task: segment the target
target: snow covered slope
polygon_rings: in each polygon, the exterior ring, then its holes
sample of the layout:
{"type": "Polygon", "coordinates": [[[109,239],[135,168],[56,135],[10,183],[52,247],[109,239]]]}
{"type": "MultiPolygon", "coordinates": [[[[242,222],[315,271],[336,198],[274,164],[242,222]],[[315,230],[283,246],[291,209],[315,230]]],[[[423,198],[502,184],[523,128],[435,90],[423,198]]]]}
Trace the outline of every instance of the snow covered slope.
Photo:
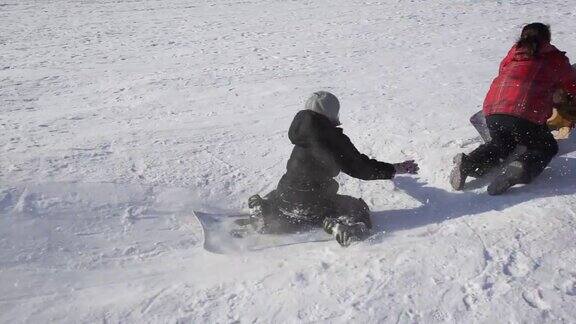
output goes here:
{"type": "Polygon", "coordinates": [[[576,322],[576,301],[576,141],[563,142],[563,152],[532,186],[514,189],[503,197],[488,197],[482,187],[455,194],[446,181],[454,153],[471,150],[481,141],[466,121],[479,107],[501,59],[525,22],[542,21],[552,24],[554,43],[570,55],[576,53],[576,3],[568,0],[478,0],[394,1],[174,0],[64,1],[3,0],[0,9],[0,322],[190,322],[284,322],[513,323],[576,322]],[[272,190],[282,173],[291,148],[285,133],[292,117],[312,90],[329,89],[341,98],[343,128],[360,150],[373,157],[393,163],[414,157],[421,165],[421,175],[367,183],[340,176],[341,192],[362,197],[370,204],[379,233],[373,240],[343,250],[334,242],[316,242],[236,255],[213,254],[201,249],[202,233],[190,211],[245,210],[247,196],[272,190]]]}

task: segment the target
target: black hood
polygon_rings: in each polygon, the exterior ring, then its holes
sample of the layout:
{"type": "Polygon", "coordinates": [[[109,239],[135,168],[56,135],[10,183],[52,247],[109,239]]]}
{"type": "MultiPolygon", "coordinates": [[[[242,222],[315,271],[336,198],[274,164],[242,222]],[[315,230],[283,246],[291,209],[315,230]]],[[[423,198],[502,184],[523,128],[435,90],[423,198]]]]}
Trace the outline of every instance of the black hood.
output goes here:
{"type": "Polygon", "coordinates": [[[339,128],[334,126],[328,118],[316,112],[308,110],[303,110],[298,112],[293,121],[290,127],[288,136],[291,142],[295,145],[303,147],[308,147],[313,143],[321,141],[323,139],[334,135],[334,133],[342,130],[339,128]]]}

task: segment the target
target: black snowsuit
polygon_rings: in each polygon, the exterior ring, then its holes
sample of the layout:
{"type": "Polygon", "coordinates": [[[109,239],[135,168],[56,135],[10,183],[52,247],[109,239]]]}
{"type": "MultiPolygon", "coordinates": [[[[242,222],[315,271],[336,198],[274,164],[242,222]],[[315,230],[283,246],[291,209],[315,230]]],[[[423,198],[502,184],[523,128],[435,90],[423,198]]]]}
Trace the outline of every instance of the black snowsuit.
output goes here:
{"type": "Polygon", "coordinates": [[[265,214],[269,215],[267,222],[271,232],[290,231],[321,224],[325,217],[349,216],[371,227],[368,207],[363,200],[337,194],[340,185],[332,178],[338,175],[341,171],[353,177],[366,180],[391,179],[395,173],[393,165],[369,158],[358,151],[341,129],[333,125],[328,118],[318,113],[308,110],[304,110],[297,113],[289,129],[289,139],[295,145],[287,165],[287,171],[279,182],[277,189],[266,196],[269,207],[265,214]]]}
{"type": "Polygon", "coordinates": [[[514,116],[497,114],[486,117],[486,121],[490,134],[490,141],[482,145],[469,154],[467,158],[468,168],[471,172],[477,176],[481,176],[487,172],[495,166],[499,164],[500,159],[504,159],[510,155],[518,145],[522,145],[526,147],[526,151],[515,160],[521,162],[523,168],[523,172],[520,183],[528,183],[541,173],[558,152],[558,146],[556,141],[550,132],[546,124],[540,125],[531,122],[514,116]]]}

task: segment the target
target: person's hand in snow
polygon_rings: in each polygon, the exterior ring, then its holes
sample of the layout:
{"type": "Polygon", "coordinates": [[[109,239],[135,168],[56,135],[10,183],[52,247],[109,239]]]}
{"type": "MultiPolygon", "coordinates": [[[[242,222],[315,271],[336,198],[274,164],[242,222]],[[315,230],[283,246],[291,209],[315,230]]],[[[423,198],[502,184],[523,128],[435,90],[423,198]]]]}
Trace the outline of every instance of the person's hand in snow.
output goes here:
{"type": "Polygon", "coordinates": [[[413,160],[408,160],[401,163],[397,163],[393,164],[396,174],[417,174],[419,170],[419,167],[417,163],[413,160]]]}

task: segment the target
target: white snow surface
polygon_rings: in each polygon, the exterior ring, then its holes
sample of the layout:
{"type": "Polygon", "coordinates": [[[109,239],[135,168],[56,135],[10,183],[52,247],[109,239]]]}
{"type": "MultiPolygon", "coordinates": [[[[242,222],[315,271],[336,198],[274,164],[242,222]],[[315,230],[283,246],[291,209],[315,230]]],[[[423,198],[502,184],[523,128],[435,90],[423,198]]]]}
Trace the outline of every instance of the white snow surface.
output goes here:
{"type": "Polygon", "coordinates": [[[481,186],[462,192],[452,192],[447,180],[453,154],[470,151],[481,142],[467,120],[480,106],[498,65],[525,23],[540,21],[552,24],[553,43],[570,55],[576,52],[576,3],[571,0],[433,0],[427,1],[305,0],[129,0],[1,0],[0,15],[0,322],[109,323],[269,323],[273,322],[386,323],[576,323],[576,152],[576,140],[562,142],[562,152],[532,185],[516,188],[501,197],[489,197],[481,186]],[[340,174],[341,193],[364,198],[370,206],[379,232],[372,240],[344,249],[334,242],[313,242],[237,254],[215,254],[202,249],[202,231],[191,212],[245,211],[248,196],[272,190],[283,173],[292,147],[287,138],[287,127],[310,93],[323,88],[339,96],[344,130],[363,153],[389,163],[415,158],[422,168],[418,176],[399,176],[391,181],[364,182],[340,174]]]}

